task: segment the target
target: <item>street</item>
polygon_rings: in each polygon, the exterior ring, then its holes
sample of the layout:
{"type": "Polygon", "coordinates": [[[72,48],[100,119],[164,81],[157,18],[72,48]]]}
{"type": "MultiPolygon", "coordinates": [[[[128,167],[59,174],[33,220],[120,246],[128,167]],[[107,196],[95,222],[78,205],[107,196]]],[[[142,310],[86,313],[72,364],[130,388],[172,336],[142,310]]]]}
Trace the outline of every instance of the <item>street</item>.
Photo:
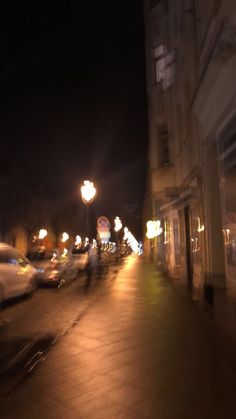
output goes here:
{"type": "Polygon", "coordinates": [[[37,364],[35,354],[40,354],[39,360],[55,342],[59,338],[63,336],[86,310],[89,306],[97,297],[113,280],[118,268],[110,266],[107,276],[99,280],[93,279],[89,290],[85,289],[86,280],[86,276],[84,272],[80,272],[75,279],[67,281],[61,288],[53,287],[38,287],[31,297],[23,297],[17,298],[6,303],[1,311],[5,321],[0,327],[0,374],[3,373],[4,379],[0,386],[0,397],[6,398],[17,383],[28,371],[37,364]],[[6,387],[6,379],[9,384],[6,387]]]}
{"type": "MultiPolygon", "coordinates": [[[[45,359],[12,390],[2,404],[1,419],[59,418],[72,419],[138,419],[142,418],[157,419],[232,419],[236,417],[234,398],[236,386],[235,373],[226,359],[224,352],[218,342],[214,326],[205,320],[204,312],[197,308],[187,296],[177,292],[170,280],[158,273],[154,267],[137,256],[129,256],[113,278],[96,297],[91,290],[90,296],[94,295],[83,314],[77,317],[76,301],[80,302],[83,297],[76,299],[76,282],[62,292],[60,300],[64,298],[71,307],[65,307],[66,302],[62,304],[67,321],[60,322],[60,302],[56,298],[56,290],[50,295],[48,290],[39,290],[35,297],[40,299],[46,296],[41,306],[48,314],[43,313],[42,322],[47,322],[47,317],[58,314],[59,320],[51,320],[45,330],[42,324],[37,326],[34,332],[60,333],[73,324],[46,354],[45,359]],[[55,300],[57,308],[50,306],[55,300]]],[[[33,308],[33,298],[26,305],[28,314],[33,308]]],[[[12,313],[17,309],[12,307],[7,312],[12,313]]],[[[31,323],[31,333],[35,329],[31,323]]]]}

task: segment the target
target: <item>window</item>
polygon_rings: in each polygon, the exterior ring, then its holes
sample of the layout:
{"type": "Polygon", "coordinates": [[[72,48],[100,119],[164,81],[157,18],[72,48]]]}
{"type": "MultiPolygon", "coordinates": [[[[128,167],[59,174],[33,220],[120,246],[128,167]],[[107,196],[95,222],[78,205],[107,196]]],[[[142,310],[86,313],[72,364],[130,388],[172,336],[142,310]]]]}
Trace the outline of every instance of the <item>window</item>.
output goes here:
{"type": "Polygon", "coordinates": [[[156,47],[155,47],[153,51],[154,67],[154,83],[160,83],[164,78],[165,65],[164,54],[164,45],[160,45],[156,47]]]}
{"type": "Polygon", "coordinates": [[[179,228],[179,222],[177,218],[174,218],[173,221],[173,229],[174,245],[175,263],[177,265],[179,265],[181,262],[180,245],[179,228]]]}
{"type": "Polygon", "coordinates": [[[6,263],[11,265],[15,265],[26,266],[30,263],[25,258],[16,252],[15,252],[4,251],[0,252],[0,263],[6,263]]]}
{"type": "Polygon", "coordinates": [[[156,84],[162,82],[162,86],[164,90],[165,90],[172,85],[174,78],[174,68],[175,56],[175,52],[174,50],[168,53],[168,52],[164,45],[162,44],[153,49],[153,56],[154,78],[154,84],[156,84]]]}
{"type": "Polygon", "coordinates": [[[168,129],[166,125],[161,125],[163,126],[159,126],[159,134],[158,138],[159,142],[159,161],[161,166],[168,165],[170,164],[169,148],[168,129]]]}
{"type": "Polygon", "coordinates": [[[222,193],[222,197],[224,206],[223,227],[224,243],[225,245],[226,259],[228,266],[228,274],[232,279],[236,279],[236,273],[235,269],[236,263],[236,187],[235,189],[236,181],[236,134],[234,133],[227,134],[227,130],[225,130],[224,135],[219,144],[220,152],[221,150],[220,159],[222,193]]]}
{"type": "Polygon", "coordinates": [[[182,117],[182,111],[181,106],[179,103],[176,108],[176,120],[177,134],[176,132],[177,138],[177,151],[179,151],[181,147],[182,141],[182,134],[183,130],[182,123],[183,118],[182,117]]]}
{"type": "Polygon", "coordinates": [[[165,46],[161,45],[155,48],[154,49],[154,56],[156,59],[160,59],[158,58],[164,55],[164,47],[165,46]]]}
{"type": "Polygon", "coordinates": [[[12,259],[12,255],[11,255],[8,253],[4,251],[5,252],[1,252],[0,255],[0,263],[10,263],[12,262],[8,262],[12,259]]]}

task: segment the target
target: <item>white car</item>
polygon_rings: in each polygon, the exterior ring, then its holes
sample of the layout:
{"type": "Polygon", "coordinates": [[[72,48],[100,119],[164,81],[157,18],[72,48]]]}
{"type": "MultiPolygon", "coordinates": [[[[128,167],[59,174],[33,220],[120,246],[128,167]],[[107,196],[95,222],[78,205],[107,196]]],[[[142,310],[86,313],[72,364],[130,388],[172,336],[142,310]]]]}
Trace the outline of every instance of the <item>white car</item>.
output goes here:
{"type": "Polygon", "coordinates": [[[5,300],[20,295],[33,293],[36,285],[36,277],[37,271],[23,255],[15,248],[4,243],[0,243],[0,304],[5,300]]]}

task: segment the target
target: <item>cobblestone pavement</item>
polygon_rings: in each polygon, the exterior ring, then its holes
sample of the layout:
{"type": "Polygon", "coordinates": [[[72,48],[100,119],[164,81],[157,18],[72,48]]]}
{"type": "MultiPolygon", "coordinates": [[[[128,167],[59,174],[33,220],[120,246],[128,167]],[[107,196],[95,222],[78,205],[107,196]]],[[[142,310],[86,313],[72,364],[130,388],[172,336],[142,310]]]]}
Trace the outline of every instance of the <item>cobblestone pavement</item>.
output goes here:
{"type": "Polygon", "coordinates": [[[236,412],[234,400],[236,385],[235,377],[223,355],[217,341],[213,328],[205,325],[203,313],[187,298],[176,291],[169,280],[163,277],[140,258],[131,256],[120,270],[113,285],[95,302],[75,326],[50,351],[46,359],[1,408],[0,419],[49,419],[54,418],[73,419],[144,419],[231,419],[236,418],[236,412]]]}

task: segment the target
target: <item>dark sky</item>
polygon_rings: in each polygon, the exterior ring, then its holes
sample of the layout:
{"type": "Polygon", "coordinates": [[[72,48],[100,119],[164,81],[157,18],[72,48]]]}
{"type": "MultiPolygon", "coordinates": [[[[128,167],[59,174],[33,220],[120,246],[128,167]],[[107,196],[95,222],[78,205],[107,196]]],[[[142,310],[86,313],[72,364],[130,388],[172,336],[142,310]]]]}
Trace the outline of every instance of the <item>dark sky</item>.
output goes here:
{"type": "Polygon", "coordinates": [[[112,217],[118,215],[125,218],[124,223],[131,222],[130,228],[138,228],[138,216],[141,212],[145,184],[147,136],[143,14],[142,0],[99,1],[95,0],[85,1],[67,0],[57,1],[19,2],[17,7],[11,2],[7,3],[1,15],[1,59],[0,64],[1,116],[0,132],[1,138],[1,175],[6,176],[13,173],[33,189],[40,184],[47,195],[59,200],[80,200],[79,187],[85,178],[93,180],[99,190],[96,202],[96,214],[112,217]]]}

